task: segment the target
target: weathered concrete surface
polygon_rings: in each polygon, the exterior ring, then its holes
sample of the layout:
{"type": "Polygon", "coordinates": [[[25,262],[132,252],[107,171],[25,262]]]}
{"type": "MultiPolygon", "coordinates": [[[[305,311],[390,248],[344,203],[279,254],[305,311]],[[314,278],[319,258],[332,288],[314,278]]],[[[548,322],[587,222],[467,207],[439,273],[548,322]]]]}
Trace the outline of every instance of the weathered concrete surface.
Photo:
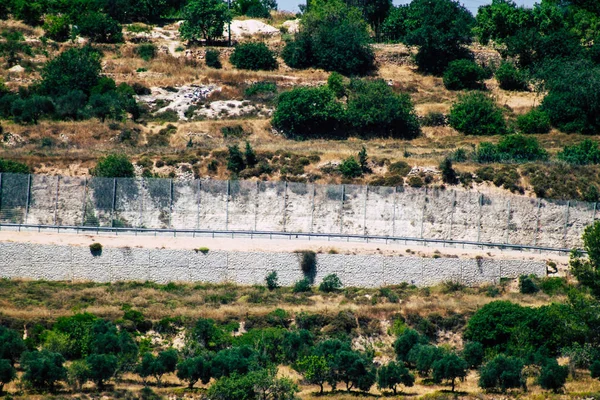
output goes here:
{"type": "MultiPolygon", "coordinates": [[[[217,283],[230,282],[246,285],[263,284],[267,273],[276,270],[281,285],[290,285],[302,278],[299,253],[212,251],[205,253],[182,249],[165,249],[105,247],[100,255],[92,255],[88,247],[67,245],[0,242],[0,277],[54,280],[85,280],[101,282],[120,281],[150,281],[165,283],[172,281],[205,282],[217,283]]],[[[546,275],[546,266],[543,261],[452,258],[432,258],[371,255],[317,254],[316,284],[329,274],[336,273],[345,286],[368,287],[377,287],[405,282],[419,286],[427,286],[446,281],[456,281],[470,286],[497,282],[503,277],[513,278],[523,274],[546,275]]]]}

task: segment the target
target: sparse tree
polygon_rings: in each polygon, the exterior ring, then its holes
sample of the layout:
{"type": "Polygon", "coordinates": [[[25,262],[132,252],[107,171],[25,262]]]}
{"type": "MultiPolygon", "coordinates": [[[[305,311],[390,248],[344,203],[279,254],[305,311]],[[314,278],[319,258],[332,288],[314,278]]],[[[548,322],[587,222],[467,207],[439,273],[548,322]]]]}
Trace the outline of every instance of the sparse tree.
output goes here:
{"type": "Polygon", "coordinates": [[[182,38],[189,41],[196,42],[202,39],[209,43],[213,42],[214,40],[223,36],[224,25],[232,20],[232,16],[226,4],[220,0],[191,0],[184,8],[182,14],[184,21],[180,26],[179,30],[182,38]]]}
{"type": "Polygon", "coordinates": [[[456,378],[464,381],[467,374],[468,365],[466,361],[455,354],[449,354],[434,362],[432,367],[433,371],[433,381],[440,384],[444,380],[450,381],[452,393],[455,389],[456,378]]]}
{"type": "Polygon", "coordinates": [[[397,393],[397,386],[400,384],[411,388],[414,384],[415,378],[405,366],[401,363],[392,361],[378,369],[378,387],[381,389],[391,389],[395,396],[397,393]]]}

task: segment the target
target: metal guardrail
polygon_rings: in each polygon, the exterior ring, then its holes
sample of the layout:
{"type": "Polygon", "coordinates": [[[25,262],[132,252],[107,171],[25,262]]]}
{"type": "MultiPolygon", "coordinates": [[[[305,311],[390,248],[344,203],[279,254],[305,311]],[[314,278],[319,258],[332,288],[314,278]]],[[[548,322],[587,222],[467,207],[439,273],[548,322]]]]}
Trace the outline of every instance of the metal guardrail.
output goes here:
{"type": "Polygon", "coordinates": [[[420,238],[414,237],[365,235],[297,232],[265,231],[224,230],[168,229],[136,228],[130,228],[79,226],[71,226],[1,223],[0,230],[21,231],[53,231],[66,233],[70,232],[87,234],[92,233],[100,234],[151,235],[171,235],[175,237],[179,235],[198,237],[222,237],[233,238],[237,237],[264,238],[275,239],[273,238],[304,239],[309,240],[313,239],[342,240],[357,242],[386,242],[398,242],[422,244],[426,246],[430,244],[456,246],[471,246],[477,248],[490,248],[505,249],[517,251],[534,251],[554,253],[569,253],[574,249],[564,248],[558,248],[539,246],[457,240],[435,239],[420,238]]]}

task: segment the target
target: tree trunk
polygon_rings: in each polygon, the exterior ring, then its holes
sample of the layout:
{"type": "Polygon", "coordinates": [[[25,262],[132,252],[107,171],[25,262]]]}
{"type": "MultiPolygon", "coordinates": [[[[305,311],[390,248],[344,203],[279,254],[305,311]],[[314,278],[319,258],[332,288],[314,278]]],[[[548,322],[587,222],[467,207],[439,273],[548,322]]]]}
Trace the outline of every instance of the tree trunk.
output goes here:
{"type": "Polygon", "coordinates": [[[452,387],[451,389],[453,393],[455,389],[455,379],[454,377],[451,381],[451,385],[452,387]]]}
{"type": "Polygon", "coordinates": [[[323,383],[321,383],[319,384],[320,388],[320,394],[323,394],[324,392],[324,387],[323,383]]]}
{"type": "Polygon", "coordinates": [[[394,395],[395,397],[397,394],[397,387],[395,384],[392,388],[394,395]]]}

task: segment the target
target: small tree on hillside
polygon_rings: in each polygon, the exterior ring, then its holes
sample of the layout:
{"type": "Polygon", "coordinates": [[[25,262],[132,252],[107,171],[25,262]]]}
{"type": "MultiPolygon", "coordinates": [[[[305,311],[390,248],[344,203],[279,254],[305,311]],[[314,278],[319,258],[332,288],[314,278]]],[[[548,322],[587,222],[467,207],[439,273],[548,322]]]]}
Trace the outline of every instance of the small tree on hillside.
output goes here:
{"type": "Polygon", "coordinates": [[[196,42],[203,39],[210,43],[223,36],[224,25],[232,20],[232,16],[225,2],[218,0],[192,0],[183,8],[182,16],[184,20],[179,29],[181,37],[186,40],[196,42]]]}
{"type": "Polygon", "coordinates": [[[228,146],[228,151],[229,153],[227,157],[227,169],[233,173],[237,174],[247,167],[246,166],[242,152],[240,150],[238,145],[228,146]]]}
{"type": "Polygon", "coordinates": [[[587,253],[587,258],[584,258],[580,252],[575,251],[571,254],[570,267],[573,274],[577,279],[581,285],[590,289],[592,293],[596,298],[600,298],[600,221],[596,221],[595,223],[586,227],[582,236],[583,240],[583,248],[587,253]]]}
{"type": "Polygon", "coordinates": [[[538,382],[543,389],[551,390],[556,393],[562,388],[564,387],[568,374],[568,366],[560,366],[556,359],[549,359],[543,364],[538,378],[538,382]]]}
{"type": "Polygon", "coordinates": [[[200,380],[203,384],[207,384],[210,380],[211,376],[211,365],[209,360],[201,356],[189,358],[177,364],[177,377],[180,379],[188,382],[188,388],[192,389],[195,383],[200,380]]]}
{"type": "Polygon", "coordinates": [[[520,359],[512,357],[507,357],[503,355],[499,355],[483,366],[480,371],[479,386],[484,389],[500,388],[503,392],[511,388],[525,387],[525,380],[522,373],[523,363],[520,359]]]}
{"type": "Polygon", "coordinates": [[[459,96],[459,100],[452,107],[448,119],[449,124],[458,131],[467,135],[490,135],[507,134],[507,129],[506,124],[501,109],[497,106],[492,98],[481,92],[474,92],[459,96]]]}
{"type": "Polygon", "coordinates": [[[238,69],[255,70],[264,70],[268,71],[277,69],[278,65],[274,53],[262,42],[250,42],[237,45],[230,57],[231,64],[238,69]]]}
{"type": "Polygon", "coordinates": [[[66,368],[62,365],[65,361],[64,357],[60,354],[44,350],[40,351],[28,352],[23,354],[20,364],[24,371],[22,379],[31,384],[33,388],[54,391],[57,382],[66,379],[67,375],[66,368]]]}
{"type": "Polygon", "coordinates": [[[0,359],[0,396],[3,392],[3,388],[5,384],[7,384],[16,378],[16,372],[15,368],[11,365],[10,361],[5,359],[0,359]]]}
{"type": "Polygon", "coordinates": [[[135,170],[132,163],[125,155],[119,154],[112,154],[107,156],[100,158],[95,168],[90,171],[93,176],[100,177],[123,178],[130,178],[135,176],[135,170]]]}
{"type": "Polygon", "coordinates": [[[397,393],[397,386],[400,384],[411,388],[414,384],[415,378],[403,364],[392,361],[389,363],[381,367],[378,371],[378,387],[381,389],[391,389],[395,396],[397,393]]]}
{"type": "Polygon", "coordinates": [[[86,361],[89,366],[88,374],[88,378],[96,384],[99,390],[103,389],[106,381],[112,378],[116,373],[118,366],[118,361],[117,357],[111,354],[92,354],[86,358],[86,361]]]}
{"type": "Polygon", "coordinates": [[[467,374],[468,365],[466,361],[455,354],[448,354],[441,359],[433,363],[433,379],[435,383],[441,383],[443,379],[450,381],[452,390],[454,393],[456,379],[464,380],[467,374]]]}
{"type": "Polygon", "coordinates": [[[320,389],[320,394],[323,394],[324,390],[324,383],[327,381],[330,371],[327,361],[324,356],[308,356],[298,361],[297,366],[299,372],[302,373],[308,383],[319,385],[320,389]]]}

